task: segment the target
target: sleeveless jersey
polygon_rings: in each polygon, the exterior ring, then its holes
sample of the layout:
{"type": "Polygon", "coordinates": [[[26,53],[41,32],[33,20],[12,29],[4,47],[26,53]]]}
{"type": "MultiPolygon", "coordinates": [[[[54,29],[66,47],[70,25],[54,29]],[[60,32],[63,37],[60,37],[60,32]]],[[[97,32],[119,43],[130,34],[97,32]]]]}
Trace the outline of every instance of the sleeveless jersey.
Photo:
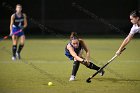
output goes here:
{"type": "MultiPolygon", "coordinates": [[[[66,45],[70,44],[71,46],[71,48],[72,46],[76,54],[79,55],[80,51],[81,51],[82,47],[81,43],[79,43],[79,47],[77,48],[73,47],[73,45],[70,43],[69,43],[66,45]]],[[[65,49],[65,54],[70,60],[74,60],[73,56],[72,56],[67,48],[67,45],[65,49]]]]}

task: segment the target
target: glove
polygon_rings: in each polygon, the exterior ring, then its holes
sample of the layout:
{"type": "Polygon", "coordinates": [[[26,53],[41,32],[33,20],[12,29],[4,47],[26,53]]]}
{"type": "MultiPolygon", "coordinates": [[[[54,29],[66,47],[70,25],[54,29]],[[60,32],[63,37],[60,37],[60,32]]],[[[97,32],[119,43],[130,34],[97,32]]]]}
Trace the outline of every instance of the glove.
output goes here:
{"type": "Polygon", "coordinates": [[[121,51],[119,49],[116,53],[117,56],[118,54],[118,57],[121,53],[121,51]]]}
{"type": "Polygon", "coordinates": [[[87,60],[83,59],[82,63],[85,64],[87,63],[87,60]]]}
{"type": "Polygon", "coordinates": [[[20,28],[23,32],[24,28],[22,25],[20,28]]]}
{"type": "Polygon", "coordinates": [[[9,35],[10,36],[12,36],[13,35],[12,30],[9,35]]]}

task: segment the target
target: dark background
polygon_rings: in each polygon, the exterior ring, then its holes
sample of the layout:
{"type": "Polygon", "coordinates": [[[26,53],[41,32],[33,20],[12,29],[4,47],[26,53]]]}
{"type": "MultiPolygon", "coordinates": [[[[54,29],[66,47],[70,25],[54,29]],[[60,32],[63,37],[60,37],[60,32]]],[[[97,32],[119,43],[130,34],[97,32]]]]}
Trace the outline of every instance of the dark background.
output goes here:
{"type": "Polygon", "coordinates": [[[10,16],[14,13],[15,7],[15,5],[18,3],[22,4],[23,8],[23,13],[24,11],[27,15],[28,19],[28,27],[25,32],[28,35],[43,35],[62,34],[67,34],[73,31],[77,32],[81,34],[94,35],[108,35],[115,34],[117,35],[130,33],[129,32],[132,25],[129,20],[129,15],[131,11],[135,10],[140,8],[140,0],[5,0],[1,0],[0,3],[0,33],[1,35],[5,34],[9,34],[9,32],[10,16]],[[94,18],[72,6],[73,1],[74,2],[75,2],[91,12],[97,16],[99,18],[94,18]],[[113,28],[109,24],[105,24],[98,19],[102,18],[104,22],[107,22],[116,27],[119,31],[113,28]]]}

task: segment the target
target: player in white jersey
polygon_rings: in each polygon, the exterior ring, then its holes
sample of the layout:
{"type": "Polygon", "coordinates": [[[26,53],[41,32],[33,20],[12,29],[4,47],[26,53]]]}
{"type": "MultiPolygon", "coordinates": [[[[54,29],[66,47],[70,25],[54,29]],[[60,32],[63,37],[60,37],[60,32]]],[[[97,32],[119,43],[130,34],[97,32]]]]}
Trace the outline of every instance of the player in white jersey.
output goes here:
{"type": "Polygon", "coordinates": [[[140,33],[140,11],[136,10],[130,13],[130,20],[133,25],[131,29],[129,34],[128,35],[124,40],[116,53],[118,55],[122,54],[121,53],[121,50],[131,41],[133,37],[136,33],[140,33]]]}

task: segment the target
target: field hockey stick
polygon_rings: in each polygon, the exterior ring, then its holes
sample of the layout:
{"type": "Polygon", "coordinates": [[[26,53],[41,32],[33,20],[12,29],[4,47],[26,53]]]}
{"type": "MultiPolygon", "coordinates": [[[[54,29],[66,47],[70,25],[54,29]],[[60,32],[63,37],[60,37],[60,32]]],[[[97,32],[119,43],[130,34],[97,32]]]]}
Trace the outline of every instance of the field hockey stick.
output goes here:
{"type": "MultiPolygon", "coordinates": [[[[115,54],[109,61],[96,72],[85,81],[88,83],[90,83],[92,78],[94,77],[99,73],[108,65],[115,59],[118,55],[115,54]]],[[[123,48],[125,49],[121,50],[122,53],[126,48],[123,48]]]]}
{"type": "Polygon", "coordinates": [[[22,30],[20,30],[16,32],[11,35],[4,36],[4,37],[0,39],[0,41],[2,41],[8,38],[8,37],[12,37],[10,36],[20,33],[18,32],[22,32],[22,30]]]}

